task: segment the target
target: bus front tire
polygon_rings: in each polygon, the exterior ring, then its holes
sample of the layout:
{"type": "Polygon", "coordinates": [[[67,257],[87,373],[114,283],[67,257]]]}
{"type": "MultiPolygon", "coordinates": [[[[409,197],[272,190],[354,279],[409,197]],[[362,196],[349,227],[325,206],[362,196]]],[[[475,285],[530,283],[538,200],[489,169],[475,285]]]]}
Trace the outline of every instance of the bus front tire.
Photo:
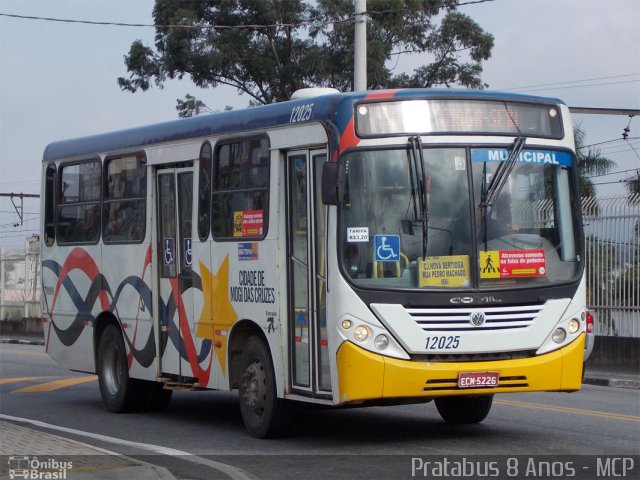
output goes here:
{"type": "Polygon", "coordinates": [[[253,336],[247,341],[240,358],[239,401],[243,421],[247,431],[252,436],[258,438],[274,438],[283,432],[285,425],[285,407],[284,400],[277,398],[277,391],[273,364],[268,349],[260,338],[253,336]]]}
{"type": "Polygon", "coordinates": [[[435,398],[435,404],[440,415],[445,422],[451,424],[472,424],[482,422],[487,416],[491,408],[493,399],[493,395],[481,395],[477,396],[463,396],[441,397],[435,398]]]}

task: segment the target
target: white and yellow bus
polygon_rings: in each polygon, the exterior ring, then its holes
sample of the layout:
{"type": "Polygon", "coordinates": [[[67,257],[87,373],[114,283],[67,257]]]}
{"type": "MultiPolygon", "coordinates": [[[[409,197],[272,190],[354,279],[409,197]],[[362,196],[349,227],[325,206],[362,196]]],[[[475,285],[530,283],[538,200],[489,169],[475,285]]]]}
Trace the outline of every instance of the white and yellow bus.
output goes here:
{"type": "Polygon", "coordinates": [[[324,94],[261,107],[232,111],[53,143],[44,151],[42,205],[43,318],[47,353],[71,370],[98,373],[101,396],[109,412],[164,408],[175,389],[238,390],[243,420],[251,436],[270,437],[281,430],[290,400],[330,405],[363,405],[434,401],[441,416],[449,423],[476,423],[487,417],[494,393],[579,390],[581,383],[586,309],[582,227],[571,119],[567,106],[557,99],[489,92],[420,89],[324,94]]]}

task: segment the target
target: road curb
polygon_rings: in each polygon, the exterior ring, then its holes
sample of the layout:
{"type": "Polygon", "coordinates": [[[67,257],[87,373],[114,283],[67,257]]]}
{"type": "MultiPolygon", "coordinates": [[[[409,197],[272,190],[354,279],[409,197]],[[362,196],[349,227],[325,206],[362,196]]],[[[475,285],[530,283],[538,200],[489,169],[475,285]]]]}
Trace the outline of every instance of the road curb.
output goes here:
{"type": "Polygon", "coordinates": [[[640,390],[640,380],[634,379],[607,378],[599,377],[593,377],[585,376],[582,384],[601,386],[630,389],[640,390]]]}
{"type": "MultiPolygon", "coordinates": [[[[0,455],[9,459],[19,457],[29,462],[36,461],[35,468],[30,462],[28,469],[29,475],[22,478],[68,478],[81,478],[89,480],[98,480],[127,478],[131,480],[175,480],[173,473],[164,467],[156,465],[119,453],[66,437],[55,435],[39,429],[27,427],[29,419],[12,418],[2,415],[0,419],[0,432],[3,438],[0,444],[0,455]],[[60,467],[49,467],[47,462],[58,460],[60,467]],[[46,465],[41,468],[38,459],[46,465]]],[[[11,467],[9,462],[9,477],[14,478],[11,467]]]]}
{"type": "Polygon", "coordinates": [[[17,339],[13,339],[3,338],[1,339],[0,340],[0,344],[10,344],[31,345],[44,345],[44,341],[42,340],[33,340],[17,339]]]}

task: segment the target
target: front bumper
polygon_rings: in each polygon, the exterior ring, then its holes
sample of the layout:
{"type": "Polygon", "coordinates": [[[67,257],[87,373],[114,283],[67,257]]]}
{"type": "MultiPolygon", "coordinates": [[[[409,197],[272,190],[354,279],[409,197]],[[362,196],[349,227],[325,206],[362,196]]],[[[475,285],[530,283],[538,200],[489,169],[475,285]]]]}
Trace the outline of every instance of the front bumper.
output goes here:
{"type": "Polygon", "coordinates": [[[575,391],[581,388],[585,334],[582,334],[578,339],[565,347],[547,354],[523,359],[480,362],[457,362],[437,363],[401,360],[376,354],[363,349],[350,342],[343,343],[339,348],[337,354],[338,382],[338,404],[386,399],[396,399],[427,398],[439,396],[504,393],[539,391],[575,391]],[[460,372],[489,372],[499,372],[500,378],[498,387],[482,388],[458,388],[457,377],[460,372]]]}

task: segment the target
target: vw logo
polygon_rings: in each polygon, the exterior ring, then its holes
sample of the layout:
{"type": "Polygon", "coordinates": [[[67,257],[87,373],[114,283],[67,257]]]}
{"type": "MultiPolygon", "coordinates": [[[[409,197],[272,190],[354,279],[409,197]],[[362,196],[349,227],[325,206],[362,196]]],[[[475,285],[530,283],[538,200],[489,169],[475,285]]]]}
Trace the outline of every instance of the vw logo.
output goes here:
{"type": "Polygon", "coordinates": [[[480,326],[484,325],[486,318],[484,312],[479,311],[475,311],[470,314],[469,319],[471,324],[476,327],[480,327],[480,326]]]}

